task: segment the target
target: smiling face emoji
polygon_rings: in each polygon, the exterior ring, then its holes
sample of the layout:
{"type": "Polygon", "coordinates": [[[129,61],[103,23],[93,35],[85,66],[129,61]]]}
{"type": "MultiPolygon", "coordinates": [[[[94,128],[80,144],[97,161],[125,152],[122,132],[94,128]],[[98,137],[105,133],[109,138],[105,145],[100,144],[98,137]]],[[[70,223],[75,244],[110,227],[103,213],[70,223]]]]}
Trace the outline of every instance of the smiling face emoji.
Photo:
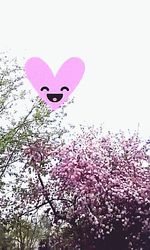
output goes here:
{"type": "MultiPolygon", "coordinates": [[[[59,93],[61,94],[55,93],[51,93],[53,94],[48,93],[47,95],[47,99],[48,97],[49,101],[54,102],[58,102],[63,98],[63,94],[59,93]]],[[[62,92],[64,90],[69,91],[69,88],[65,86],[60,89],[62,92]]],[[[41,88],[41,92],[42,91],[44,90],[49,91],[49,88],[45,86],[41,88]]]]}
{"type": "Polygon", "coordinates": [[[35,58],[31,58],[26,62],[25,66],[25,70],[27,77],[31,82],[33,86],[36,90],[41,98],[45,101],[46,104],[50,106],[52,110],[55,110],[64,104],[68,99],[69,95],[73,92],[75,88],[78,84],[83,75],[85,69],[84,64],[81,59],[77,58],[71,58],[65,62],[59,70],[55,77],[54,76],[51,70],[47,64],[42,60],[39,58],[37,58],[33,57],[35,58]]]}

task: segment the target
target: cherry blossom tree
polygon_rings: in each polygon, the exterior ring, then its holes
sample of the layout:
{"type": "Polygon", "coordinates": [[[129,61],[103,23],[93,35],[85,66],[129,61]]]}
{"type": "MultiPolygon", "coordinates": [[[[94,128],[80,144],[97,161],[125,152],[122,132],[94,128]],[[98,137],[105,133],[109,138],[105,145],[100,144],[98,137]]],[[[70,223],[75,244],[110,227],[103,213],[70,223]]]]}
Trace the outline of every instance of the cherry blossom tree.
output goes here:
{"type": "Polygon", "coordinates": [[[128,136],[121,132],[117,134],[108,133],[104,135],[102,129],[96,130],[89,128],[86,130],[82,128],[82,132],[66,144],[60,145],[55,145],[42,141],[38,141],[27,146],[24,150],[25,167],[22,172],[22,178],[24,178],[27,186],[23,189],[18,182],[17,201],[21,203],[20,212],[21,214],[26,212],[31,213],[40,209],[47,215],[49,220],[53,226],[59,228],[60,244],[66,234],[73,249],[120,249],[141,249],[148,250],[150,227],[150,188],[149,184],[150,176],[148,144],[140,139],[137,133],[128,136]]]}

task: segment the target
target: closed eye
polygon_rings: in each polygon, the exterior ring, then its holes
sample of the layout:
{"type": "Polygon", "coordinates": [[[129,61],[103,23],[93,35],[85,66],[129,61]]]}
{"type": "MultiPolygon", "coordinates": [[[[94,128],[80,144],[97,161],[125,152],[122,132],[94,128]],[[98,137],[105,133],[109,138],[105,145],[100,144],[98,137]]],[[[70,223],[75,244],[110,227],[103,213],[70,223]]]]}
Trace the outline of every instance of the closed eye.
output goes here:
{"type": "Polygon", "coordinates": [[[49,91],[49,88],[45,86],[44,85],[41,89],[42,92],[44,89],[48,91],[49,91]]]}
{"type": "Polygon", "coordinates": [[[69,88],[65,86],[61,88],[61,91],[65,90],[64,89],[68,91],[69,91],[69,88]]]}

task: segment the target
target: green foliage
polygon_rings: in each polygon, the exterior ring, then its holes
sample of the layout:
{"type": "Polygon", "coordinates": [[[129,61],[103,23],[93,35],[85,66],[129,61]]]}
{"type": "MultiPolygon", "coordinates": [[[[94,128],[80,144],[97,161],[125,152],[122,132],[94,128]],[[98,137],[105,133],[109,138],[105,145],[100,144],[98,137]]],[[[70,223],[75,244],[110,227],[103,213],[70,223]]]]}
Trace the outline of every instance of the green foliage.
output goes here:
{"type": "Polygon", "coordinates": [[[4,247],[8,249],[15,250],[29,250],[34,249],[35,244],[42,238],[42,231],[40,227],[41,226],[36,223],[32,223],[34,222],[29,221],[29,219],[23,219],[15,217],[10,221],[6,221],[5,219],[5,223],[1,223],[0,230],[0,249],[4,247]]]}
{"type": "Polygon", "coordinates": [[[54,113],[37,97],[33,97],[30,91],[27,91],[24,82],[24,77],[25,79],[23,68],[19,64],[16,58],[12,58],[5,53],[1,53],[0,56],[0,202],[1,206],[0,211],[0,250],[7,247],[7,250],[12,249],[17,250],[21,249],[29,250],[29,245],[33,245],[33,241],[38,238],[40,238],[41,232],[39,227],[34,225],[27,220],[22,219],[19,214],[19,207],[17,204],[18,200],[15,200],[14,195],[19,190],[23,190],[22,186],[25,184],[22,178],[21,166],[26,164],[23,160],[22,153],[25,146],[38,140],[44,139],[45,143],[50,142],[54,143],[55,140],[60,141],[63,134],[67,132],[66,129],[62,128],[61,123],[65,114],[64,107],[59,109],[59,111],[54,113]],[[19,238],[21,236],[26,248],[14,245],[19,238]],[[22,180],[20,185],[18,188],[18,180],[22,180]]]}

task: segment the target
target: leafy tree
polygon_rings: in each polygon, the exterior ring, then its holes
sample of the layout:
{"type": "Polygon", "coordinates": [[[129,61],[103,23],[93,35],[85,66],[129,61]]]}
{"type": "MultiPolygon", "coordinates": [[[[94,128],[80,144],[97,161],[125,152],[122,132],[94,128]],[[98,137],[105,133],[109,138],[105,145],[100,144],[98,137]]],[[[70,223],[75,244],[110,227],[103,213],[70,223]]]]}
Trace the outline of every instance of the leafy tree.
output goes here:
{"type": "Polygon", "coordinates": [[[42,240],[43,233],[42,231],[39,223],[35,222],[32,221],[32,216],[29,220],[29,218],[24,218],[24,219],[17,217],[12,218],[14,219],[8,220],[4,220],[2,225],[2,222],[1,224],[2,232],[1,242],[1,246],[5,249],[10,250],[8,249],[17,250],[30,250],[34,249],[35,245],[37,245],[38,242],[41,238],[42,240]]]}
{"type": "MultiPolygon", "coordinates": [[[[149,219],[150,205],[149,184],[150,174],[148,148],[148,144],[141,141],[137,133],[126,137],[123,132],[113,135],[110,131],[107,135],[103,135],[102,130],[95,130],[89,128],[81,133],[68,144],[61,146],[56,149],[42,141],[31,144],[25,149],[24,153],[26,157],[26,169],[31,169],[32,176],[25,177],[28,183],[27,189],[20,192],[17,199],[21,195],[23,201],[22,205],[24,211],[24,206],[31,212],[42,207],[52,224],[58,226],[59,232],[56,236],[56,243],[60,235],[62,243],[64,234],[68,235],[73,249],[77,247],[81,249],[116,249],[141,249],[148,250],[149,240],[148,236],[150,231],[149,227],[150,223],[149,219]]],[[[26,174],[24,169],[24,177],[26,174]]]]}
{"type": "MultiPolygon", "coordinates": [[[[31,95],[31,91],[26,89],[25,75],[24,74],[23,68],[18,62],[17,58],[12,58],[6,53],[1,53],[0,56],[0,202],[1,206],[0,211],[0,221],[3,225],[3,220],[7,221],[12,219],[19,214],[18,202],[15,198],[15,194],[17,191],[17,184],[19,180],[20,189],[25,183],[23,179],[22,166],[24,166],[22,154],[24,147],[42,139],[45,143],[50,142],[55,144],[55,148],[63,142],[62,135],[68,131],[61,125],[63,119],[66,115],[65,110],[65,106],[56,112],[52,112],[40,99],[31,95]],[[19,107],[24,108],[22,112],[19,107]]],[[[4,241],[5,232],[0,242],[0,247],[4,241]]]]}

